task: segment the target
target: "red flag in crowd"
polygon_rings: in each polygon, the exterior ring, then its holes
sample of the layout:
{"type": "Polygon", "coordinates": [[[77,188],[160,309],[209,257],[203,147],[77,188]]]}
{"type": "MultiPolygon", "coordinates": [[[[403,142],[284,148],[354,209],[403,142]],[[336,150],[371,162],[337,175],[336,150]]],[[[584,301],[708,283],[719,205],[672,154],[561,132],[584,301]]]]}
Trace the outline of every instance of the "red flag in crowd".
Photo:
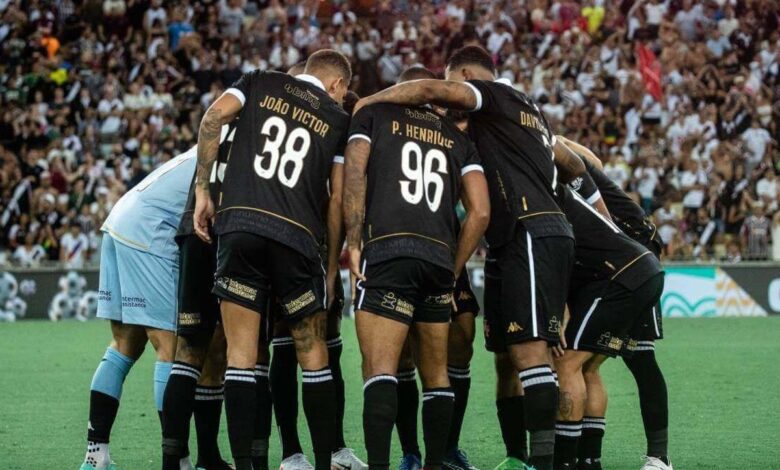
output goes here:
{"type": "Polygon", "coordinates": [[[660,101],[663,96],[663,92],[661,82],[661,65],[653,51],[643,43],[637,42],[635,51],[640,72],[644,82],[647,92],[651,94],[656,100],[660,101]]]}

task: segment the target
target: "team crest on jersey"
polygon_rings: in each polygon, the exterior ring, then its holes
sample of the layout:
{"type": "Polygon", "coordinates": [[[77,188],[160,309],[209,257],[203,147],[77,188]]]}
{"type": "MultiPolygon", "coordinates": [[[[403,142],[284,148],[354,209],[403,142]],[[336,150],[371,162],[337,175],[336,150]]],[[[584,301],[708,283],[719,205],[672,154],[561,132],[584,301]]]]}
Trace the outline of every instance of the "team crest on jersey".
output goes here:
{"type": "Polygon", "coordinates": [[[572,181],[571,180],[570,186],[573,190],[578,191],[580,191],[581,187],[582,187],[583,179],[582,177],[577,177],[577,178],[572,181]]]}
{"type": "Polygon", "coordinates": [[[313,291],[309,290],[300,296],[284,305],[286,311],[288,315],[292,315],[316,301],[316,297],[313,291]]]}
{"type": "Polygon", "coordinates": [[[389,292],[383,296],[381,304],[382,307],[392,310],[395,310],[397,301],[398,300],[393,292],[389,292]]]}
{"type": "Polygon", "coordinates": [[[413,316],[414,310],[414,306],[409,302],[399,298],[393,292],[389,292],[383,296],[381,304],[383,308],[386,308],[407,316],[413,316]]]}

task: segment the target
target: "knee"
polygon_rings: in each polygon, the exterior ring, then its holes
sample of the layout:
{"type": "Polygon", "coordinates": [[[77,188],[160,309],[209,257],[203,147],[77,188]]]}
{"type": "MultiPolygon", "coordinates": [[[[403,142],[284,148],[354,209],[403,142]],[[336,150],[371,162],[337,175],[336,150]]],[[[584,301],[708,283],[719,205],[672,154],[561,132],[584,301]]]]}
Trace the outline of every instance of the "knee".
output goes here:
{"type": "Polygon", "coordinates": [[[519,370],[523,370],[542,365],[550,365],[550,357],[548,345],[545,341],[534,341],[515,345],[511,345],[509,349],[509,356],[514,366],[519,370]]]}
{"type": "Polygon", "coordinates": [[[134,361],[138,360],[144,351],[146,343],[145,338],[143,341],[136,338],[117,337],[115,336],[110,344],[110,348],[129,358],[134,361]]]}
{"type": "Polygon", "coordinates": [[[176,337],[170,332],[162,332],[158,331],[153,333],[149,332],[149,339],[152,345],[155,350],[158,361],[167,362],[173,362],[176,351],[176,337]]]}

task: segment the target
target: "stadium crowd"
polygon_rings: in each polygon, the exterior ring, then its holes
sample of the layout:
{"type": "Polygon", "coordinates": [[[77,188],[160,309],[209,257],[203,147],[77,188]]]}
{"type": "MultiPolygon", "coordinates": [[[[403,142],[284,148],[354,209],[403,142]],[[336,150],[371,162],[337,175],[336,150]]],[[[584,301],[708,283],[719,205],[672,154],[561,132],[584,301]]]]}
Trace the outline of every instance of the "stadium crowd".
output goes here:
{"type": "Polygon", "coordinates": [[[502,76],[538,101],[555,130],[593,149],[604,160],[606,174],[631,193],[654,218],[670,259],[705,260],[780,259],[779,154],[777,143],[780,128],[780,4],[771,0],[583,0],[321,1],[241,0],[194,1],[128,0],[0,0],[0,261],[32,266],[46,260],[60,260],[74,267],[97,262],[101,223],[119,197],[161,163],[194,145],[202,111],[243,73],[255,69],[285,70],[322,47],[338,49],[353,60],[353,90],[363,97],[393,83],[407,66],[421,64],[440,74],[451,51],[468,44],[483,44],[493,55],[502,76]]]}

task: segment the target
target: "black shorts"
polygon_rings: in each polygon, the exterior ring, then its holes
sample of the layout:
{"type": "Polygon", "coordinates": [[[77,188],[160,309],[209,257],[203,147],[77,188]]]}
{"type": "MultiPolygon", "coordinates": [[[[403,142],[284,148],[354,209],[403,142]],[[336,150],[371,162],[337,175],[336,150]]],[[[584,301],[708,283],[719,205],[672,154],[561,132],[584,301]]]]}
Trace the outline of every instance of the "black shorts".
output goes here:
{"type": "Polygon", "coordinates": [[[660,301],[650,309],[644,312],[637,320],[629,333],[629,338],[637,344],[636,350],[654,350],[653,342],[657,340],[663,339],[663,330],[661,306],[660,301]]]}
{"type": "Polygon", "coordinates": [[[256,234],[244,232],[231,232],[218,237],[216,277],[213,292],[219,297],[258,312],[269,314],[271,300],[277,298],[281,306],[281,316],[284,320],[294,322],[325,309],[326,302],[325,281],[325,272],[319,260],[312,259],[284,244],[256,234]]]}
{"type": "Polygon", "coordinates": [[[574,292],[569,300],[571,318],[565,333],[568,348],[602,354],[612,357],[619,355],[630,355],[635,346],[630,335],[642,316],[657,303],[662,293],[664,281],[663,273],[658,273],[633,291],[616,282],[602,281],[590,283],[574,292]]]}
{"type": "Polygon", "coordinates": [[[357,282],[356,290],[355,311],[361,310],[409,324],[413,322],[440,323],[449,323],[452,306],[454,278],[452,271],[425,261],[413,258],[399,258],[368,265],[364,259],[362,268],[366,281],[357,282]]]}
{"type": "Polygon", "coordinates": [[[472,289],[468,271],[464,268],[461,274],[456,281],[454,293],[454,297],[457,310],[453,310],[451,315],[453,318],[463,313],[471,313],[476,317],[480,311],[480,306],[472,289]]]}
{"type": "Polygon", "coordinates": [[[178,305],[177,333],[180,337],[201,333],[212,334],[220,318],[219,299],[211,293],[214,285],[214,274],[216,267],[216,245],[206,243],[193,234],[182,237],[179,241],[179,262],[178,305]]]}
{"type": "Polygon", "coordinates": [[[328,311],[328,317],[341,316],[343,315],[343,310],[345,303],[345,299],[344,288],[340,272],[339,274],[338,272],[335,280],[334,293],[334,297],[331,305],[328,311]]]}
{"type": "Polygon", "coordinates": [[[559,335],[574,257],[574,240],[567,237],[548,237],[534,238],[519,226],[515,238],[507,244],[489,252],[485,267],[484,312],[484,332],[487,351],[496,352],[505,352],[508,345],[543,339],[551,344],[558,344],[559,335]]]}

